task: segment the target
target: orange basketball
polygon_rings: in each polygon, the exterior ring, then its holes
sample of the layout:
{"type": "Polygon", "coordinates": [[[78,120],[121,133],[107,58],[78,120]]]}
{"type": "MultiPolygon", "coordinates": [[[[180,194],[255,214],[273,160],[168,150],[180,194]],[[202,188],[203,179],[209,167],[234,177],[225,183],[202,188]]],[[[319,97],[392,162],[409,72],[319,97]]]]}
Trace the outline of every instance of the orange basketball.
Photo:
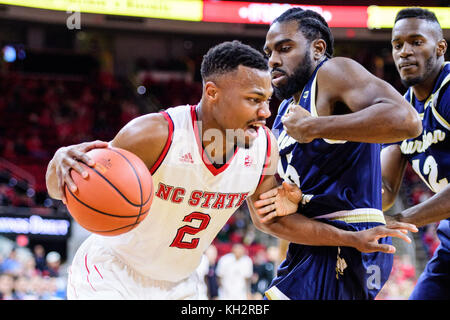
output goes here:
{"type": "Polygon", "coordinates": [[[146,216],[150,208],[153,198],[153,186],[151,174],[141,159],[131,152],[118,148],[100,148],[91,150],[86,154],[96,162],[93,168],[81,163],[88,171],[89,176],[85,179],[75,171],[71,169],[71,176],[77,186],[78,190],[74,193],[65,186],[65,190],[67,201],[67,207],[71,215],[82,227],[91,232],[106,236],[115,236],[129,231],[136,227],[146,216]]]}

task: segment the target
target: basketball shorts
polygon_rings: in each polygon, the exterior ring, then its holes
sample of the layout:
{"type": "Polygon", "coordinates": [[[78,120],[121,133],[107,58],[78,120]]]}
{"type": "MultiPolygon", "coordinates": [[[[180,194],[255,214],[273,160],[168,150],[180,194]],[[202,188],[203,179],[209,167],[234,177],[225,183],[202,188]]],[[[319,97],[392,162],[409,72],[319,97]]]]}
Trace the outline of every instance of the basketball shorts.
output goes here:
{"type": "MultiPolygon", "coordinates": [[[[276,276],[265,293],[265,298],[275,300],[342,300],[365,300],[374,299],[389,277],[393,262],[393,255],[379,252],[371,253],[363,253],[354,248],[348,247],[314,246],[309,246],[291,243],[287,253],[286,260],[281,263],[276,276]]],[[[370,228],[382,224],[378,222],[348,223],[336,220],[331,223],[342,229],[356,231],[370,228]]],[[[391,237],[379,239],[380,243],[392,244],[391,237]]]]}
{"type": "Polygon", "coordinates": [[[416,285],[409,299],[412,300],[450,300],[450,221],[449,219],[441,221],[437,230],[437,235],[441,243],[435,251],[433,256],[427,264],[424,271],[420,276],[416,285]]]}
{"type": "Polygon", "coordinates": [[[137,273],[131,268],[120,260],[112,253],[110,249],[98,244],[89,237],[79,248],[68,271],[67,298],[71,300],[167,300],[198,299],[198,277],[195,271],[190,277],[178,282],[173,282],[161,280],[154,280],[137,273]]]}

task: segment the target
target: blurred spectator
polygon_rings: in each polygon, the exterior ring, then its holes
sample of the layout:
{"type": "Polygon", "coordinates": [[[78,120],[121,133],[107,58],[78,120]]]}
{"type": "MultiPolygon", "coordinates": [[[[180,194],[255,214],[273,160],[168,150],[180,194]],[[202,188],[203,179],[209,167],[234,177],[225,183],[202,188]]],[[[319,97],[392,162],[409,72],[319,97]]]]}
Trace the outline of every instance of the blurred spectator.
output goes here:
{"type": "Polygon", "coordinates": [[[216,246],[212,243],[205,252],[207,258],[209,263],[208,272],[205,277],[207,288],[208,297],[210,300],[214,300],[218,299],[218,292],[219,288],[217,276],[216,272],[218,252],[216,246]]]}
{"type": "Polygon", "coordinates": [[[22,276],[28,277],[28,278],[32,277],[41,273],[37,268],[36,270],[36,263],[34,258],[31,254],[30,256],[25,257],[22,266],[22,268],[19,273],[22,276]]]}
{"type": "MultiPolygon", "coordinates": [[[[61,258],[58,252],[51,252],[47,255],[49,267],[42,272],[36,268],[35,258],[31,251],[26,247],[20,248],[13,248],[2,252],[0,249],[0,263],[3,267],[3,262],[7,261],[7,264],[14,264],[18,266],[13,273],[7,272],[0,268],[0,299],[23,300],[43,300],[66,299],[66,279],[57,276],[57,273],[61,258]]],[[[35,248],[39,256],[43,250],[42,245],[37,245],[35,248]]]]}
{"type": "Polygon", "coordinates": [[[274,277],[275,271],[275,266],[274,261],[270,261],[268,257],[268,253],[265,249],[260,249],[256,254],[254,258],[253,272],[251,289],[254,299],[258,300],[263,298],[264,292],[267,290],[270,283],[274,277]]]}
{"type": "Polygon", "coordinates": [[[217,299],[218,293],[218,285],[216,273],[217,255],[217,250],[213,243],[205,250],[200,263],[196,270],[198,275],[200,279],[198,291],[199,291],[199,300],[213,300],[217,299]]]}
{"type": "Polygon", "coordinates": [[[13,248],[10,252],[7,258],[4,259],[2,263],[1,269],[3,273],[11,274],[15,275],[19,273],[21,269],[22,265],[17,258],[16,248],[13,248]]]}
{"type": "Polygon", "coordinates": [[[47,254],[46,258],[47,268],[43,273],[43,275],[51,277],[58,277],[59,275],[59,271],[61,263],[61,257],[59,253],[55,251],[52,251],[47,254]]]}
{"type": "Polygon", "coordinates": [[[253,263],[250,257],[246,255],[246,249],[242,244],[237,243],[233,245],[231,253],[226,254],[219,259],[217,264],[216,273],[219,280],[219,299],[224,300],[245,300],[251,298],[250,289],[250,280],[253,273],[253,263]]]}
{"type": "Polygon", "coordinates": [[[35,245],[33,251],[33,257],[34,255],[36,269],[37,269],[41,272],[43,272],[47,267],[45,256],[45,250],[43,246],[39,244],[37,245],[35,245]]]}
{"type": "Polygon", "coordinates": [[[14,284],[14,279],[12,275],[10,274],[0,274],[0,300],[14,300],[13,292],[14,284]]]}
{"type": "Polygon", "coordinates": [[[32,293],[32,291],[30,287],[30,278],[25,276],[21,276],[17,277],[14,283],[14,299],[17,300],[35,300],[36,298],[32,293]]]}
{"type": "Polygon", "coordinates": [[[199,265],[196,269],[197,274],[199,278],[198,287],[198,299],[201,300],[208,300],[208,292],[206,280],[206,276],[208,272],[209,267],[209,263],[208,259],[205,254],[203,254],[199,265]]]}

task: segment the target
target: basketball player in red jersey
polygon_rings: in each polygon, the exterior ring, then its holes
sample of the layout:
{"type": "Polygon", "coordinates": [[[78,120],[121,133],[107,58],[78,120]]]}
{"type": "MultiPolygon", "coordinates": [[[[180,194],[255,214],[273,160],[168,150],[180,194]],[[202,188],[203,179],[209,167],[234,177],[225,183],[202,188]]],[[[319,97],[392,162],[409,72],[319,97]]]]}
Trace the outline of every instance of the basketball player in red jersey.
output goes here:
{"type": "MultiPolygon", "coordinates": [[[[237,41],[223,43],[209,50],[204,57],[201,68],[203,91],[201,100],[197,106],[179,106],[160,113],[144,115],[133,120],[122,129],[110,143],[95,141],[62,148],[57,151],[48,166],[46,180],[49,193],[53,198],[64,200],[64,184],[76,192],[76,186],[70,176],[70,170],[75,170],[85,177],[89,174],[80,165],[80,161],[92,166],[93,162],[85,153],[94,148],[103,148],[109,145],[131,151],[142,159],[152,174],[155,190],[155,196],[149,214],[143,222],[130,232],[114,237],[107,237],[93,234],[79,247],[69,271],[68,299],[197,299],[197,277],[195,271],[203,253],[230,217],[246,200],[257,199],[257,195],[274,187],[273,180],[278,160],[278,151],[275,138],[265,126],[265,120],[270,116],[269,99],[272,93],[271,80],[266,61],[261,53],[237,41]]],[[[374,228],[367,232],[347,232],[316,221],[310,221],[312,232],[327,232],[361,250],[390,251],[393,247],[377,244],[377,238],[388,236],[396,236],[408,241],[404,233],[414,226],[398,223],[397,230],[384,227],[374,228]]],[[[330,236],[328,245],[334,245],[334,238],[330,236]]]]}

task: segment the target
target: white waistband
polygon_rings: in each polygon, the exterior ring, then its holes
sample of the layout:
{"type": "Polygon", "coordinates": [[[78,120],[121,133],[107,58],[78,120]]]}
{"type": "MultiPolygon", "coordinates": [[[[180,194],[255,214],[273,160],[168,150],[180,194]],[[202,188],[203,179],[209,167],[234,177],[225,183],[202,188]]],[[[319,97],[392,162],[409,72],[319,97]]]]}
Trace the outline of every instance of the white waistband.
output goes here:
{"type": "Polygon", "coordinates": [[[360,209],[348,210],[344,210],[331,213],[314,217],[314,219],[321,219],[323,218],[331,220],[339,220],[350,223],[367,222],[376,222],[385,224],[384,214],[381,210],[372,208],[358,208],[360,209]]]}

